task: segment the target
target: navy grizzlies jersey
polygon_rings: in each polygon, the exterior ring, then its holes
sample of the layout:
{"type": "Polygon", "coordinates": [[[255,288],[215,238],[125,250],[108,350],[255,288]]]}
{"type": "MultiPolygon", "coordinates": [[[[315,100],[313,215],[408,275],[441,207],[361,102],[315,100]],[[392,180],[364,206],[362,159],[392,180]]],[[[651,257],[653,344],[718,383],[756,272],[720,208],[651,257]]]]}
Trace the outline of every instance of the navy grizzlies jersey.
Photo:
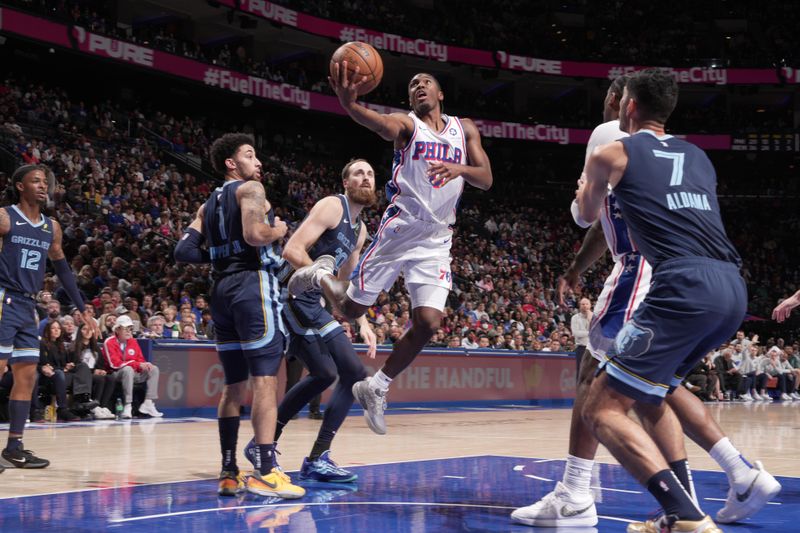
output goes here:
{"type": "Polygon", "coordinates": [[[308,253],[312,260],[316,260],[320,255],[329,255],[335,258],[335,267],[337,271],[348,258],[356,247],[361,228],[361,221],[357,220],[355,224],[351,224],[351,217],[349,207],[349,203],[345,195],[337,195],[342,204],[343,210],[343,215],[337,227],[325,231],[310,249],[308,253]]]}
{"type": "Polygon", "coordinates": [[[53,229],[51,220],[43,214],[37,222],[31,221],[14,205],[5,208],[9,215],[10,221],[10,230],[2,239],[2,248],[0,252],[0,287],[34,295],[42,289],[48,252],[53,239],[53,229]]]}
{"type": "MultiPolygon", "coordinates": [[[[223,186],[214,190],[204,206],[203,228],[214,271],[218,274],[226,275],[244,271],[266,270],[273,271],[280,267],[283,262],[280,246],[276,241],[267,246],[255,247],[247,244],[243,236],[242,219],[241,210],[236,199],[236,191],[246,181],[233,180],[225,182],[223,186]]],[[[274,214],[271,209],[267,214],[268,222],[272,225],[274,221],[274,214]]]]}
{"type": "Polygon", "coordinates": [[[643,130],[627,138],[621,139],[628,156],[628,163],[622,178],[613,190],[636,246],[655,269],[660,262],[673,258],[704,257],[741,265],[741,259],[727,236],[722,223],[716,191],[717,183],[716,173],[706,154],[693,144],[667,135],[659,138],[650,130],[643,130]]]}

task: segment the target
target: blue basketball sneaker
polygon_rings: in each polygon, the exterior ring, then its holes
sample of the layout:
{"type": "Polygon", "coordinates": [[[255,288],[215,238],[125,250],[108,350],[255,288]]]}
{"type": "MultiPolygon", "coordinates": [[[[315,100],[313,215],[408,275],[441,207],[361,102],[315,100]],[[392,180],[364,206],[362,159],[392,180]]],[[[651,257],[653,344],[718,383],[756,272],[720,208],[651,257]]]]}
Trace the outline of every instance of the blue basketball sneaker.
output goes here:
{"type": "Polygon", "coordinates": [[[323,452],[316,460],[311,461],[307,458],[304,459],[299,475],[299,480],[310,480],[322,482],[341,483],[349,483],[357,480],[357,475],[338,466],[329,456],[330,450],[323,452]]]}

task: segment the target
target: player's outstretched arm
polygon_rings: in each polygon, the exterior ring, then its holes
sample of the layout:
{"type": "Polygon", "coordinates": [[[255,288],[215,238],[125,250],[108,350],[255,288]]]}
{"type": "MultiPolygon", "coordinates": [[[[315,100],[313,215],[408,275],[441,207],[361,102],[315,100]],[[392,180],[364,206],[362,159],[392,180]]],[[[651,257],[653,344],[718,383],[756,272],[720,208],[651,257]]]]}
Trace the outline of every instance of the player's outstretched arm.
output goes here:
{"type": "Polygon", "coordinates": [[[794,308],[800,306],[800,290],[795,293],[795,294],[781,302],[772,312],[772,318],[780,323],[786,320],[789,316],[794,308]]]}
{"type": "Polygon", "coordinates": [[[296,270],[313,262],[308,251],[326,230],[336,227],[343,214],[343,210],[341,202],[337,197],[329,196],[316,203],[312,208],[308,216],[295,231],[284,247],[283,256],[296,270]]]}
{"type": "Polygon", "coordinates": [[[605,253],[607,246],[600,221],[595,221],[587,232],[585,236],[581,247],[574,259],[563,275],[559,277],[557,286],[559,305],[565,306],[564,295],[569,287],[575,292],[578,287],[580,275],[584,272],[596,261],[602,257],[605,253]]]}
{"type": "Polygon", "coordinates": [[[203,220],[204,206],[200,206],[194,219],[187,228],[175,248],[174,253],[174,257],[177,262],[194,264],[209,263],[211,260],[208,250],[201,247],[205,239],[203,233],[203,220]]]}
{"type": "Polygon", "coordinates": [[[493,182],[493,176],[489,159],[481,144],[480,132],[472,120],[468,119],[461,120],[466,138],[467,160],[469,164],[465,165],[438,161],[430,164],[428,168],[428,174],[433,184],[438,187],[444,186],[447,182],[460,176],[469,184],[482,190],[488,190],[493,182]]]}
{"type": "Polygon", "coordinates": [[[385,140],[393,141],[399,139],[407,139],[413,131],[414,125],[410,117],[401,113],[381,114],[367,108],[357,103],[358,88],[367,80],[367,76],[360,76],[358,66],[352,75],[348,75],[347,62],[345,61],[341,64],[335,63],[333,69],[333,76],[328,76],[328,81],[336,94],[342,107],[354,121],[376,133],[385,140]]]}
{"type": "Polygon", "coordinates": [[[287,232],[287,224],[278,217],[275,217],[273,227],[268,223],[267,214],[269,203],[266,198],[264,187],[259,181],[248,181],[237,189],[236,193],[242,216],[243,236],[248,245],[256,247],[265,246],[284,237],[287,232]]]}
{"type": "Polygon", "coordinates": [[[358,263],[360,257],[360,253],[366,240],[368,234],[366,225],[362,223],[360,232],[357,243],[355,247],[348,258],[340,267],[337,274],[338,279],[345,281],[349,280],[351,275],[358,263]]]}
{"type": "Polygon", "coordinates": [[[53,264],[55,272],[62,286],[70,299],[83,316],[84,322],[92,327],[94,334],[98,339],[100,334],[97,322],[94,320],[93,315],[85,306],[83,296],[77,286],[74,274],[66,260],[62,245],[63,239],[63,233],[59,223],[55,220],[51,219],[52,224],[53,238],[51,245],[48,251],[48,256],[53,264]]]}

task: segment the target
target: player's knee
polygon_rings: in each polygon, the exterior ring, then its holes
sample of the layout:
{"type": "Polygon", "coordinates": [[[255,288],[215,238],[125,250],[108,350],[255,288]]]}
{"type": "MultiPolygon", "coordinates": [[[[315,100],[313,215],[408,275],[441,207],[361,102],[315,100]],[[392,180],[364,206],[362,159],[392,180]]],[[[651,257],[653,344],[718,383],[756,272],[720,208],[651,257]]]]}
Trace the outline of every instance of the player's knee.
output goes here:
{"type": "Polygon", "coordinates": [[[220,401],[222,403],[233,403],[239,405],[243,403],[246,395],[247,387],[247,381],[242,381],[237,383],[229,384],[224,385],[220,401]]]}
{"type": "Polygon", "coordinates": [[[440,326],[441,322],[441,312],[433,309],[425,308],[415,310],[412,322],[416,331],[422,334],[427,334],[430,338],[440,326]]]}

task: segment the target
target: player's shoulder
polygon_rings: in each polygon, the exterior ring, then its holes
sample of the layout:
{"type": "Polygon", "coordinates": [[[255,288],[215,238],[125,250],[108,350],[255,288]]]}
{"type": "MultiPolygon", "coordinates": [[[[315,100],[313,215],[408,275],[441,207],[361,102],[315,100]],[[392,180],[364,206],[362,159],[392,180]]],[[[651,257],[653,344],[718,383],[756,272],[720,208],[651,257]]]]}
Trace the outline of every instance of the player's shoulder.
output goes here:
{"type": "Polygon", "coordinates": [[[606,144],[622,138],[628,137],[628,134],[620,129],[620,125],[619,120],[613,120],[611,121],[605,122],[595,127],[590,136],[590,141],[594,140],[598,145],[602,144],[606,144]]]}

